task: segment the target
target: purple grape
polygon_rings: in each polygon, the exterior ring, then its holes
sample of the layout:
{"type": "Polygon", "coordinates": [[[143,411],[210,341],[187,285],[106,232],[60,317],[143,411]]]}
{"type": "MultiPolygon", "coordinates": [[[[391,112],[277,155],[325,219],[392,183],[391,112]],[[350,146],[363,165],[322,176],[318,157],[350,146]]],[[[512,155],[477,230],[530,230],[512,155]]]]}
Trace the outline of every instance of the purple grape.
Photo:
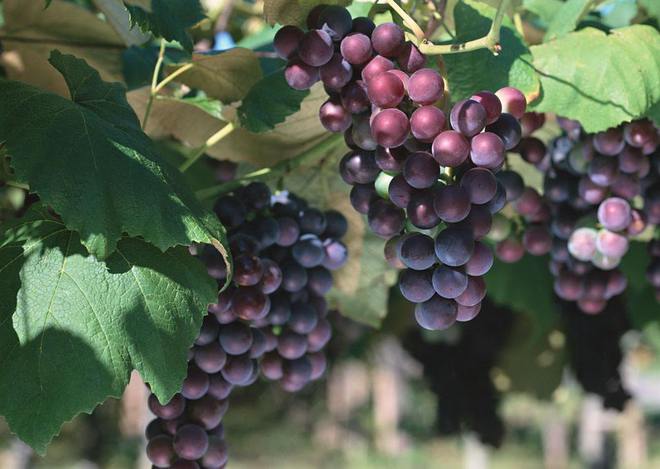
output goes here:
{"type": "Polygon", "coordinates": [[[188,411],[188,416],[193,422],[202,426],[207,430],[211,430],[219,425],[228,408],[228,402],[225,400],[218,400],[211,396],[207,395],[196,401],[191,401],[188,411]]]}
{"type": "Polygon", "coordinates": [[[194,363],[203,371],[210,374],[216,373],[220,371],[226,362],[226,355],[224,351],[217,342],[216,342],[200,347],[195,347],[194,352],[194,363]]]}
{"type": "Polygon", "coordinates": [[[502,111],[502,104],[499,99],[494,93],[487,91],[481,91],[471,96],[470,99],[479,103],[483,106],[486,112],[486,124],[492,124],[499,120],[502,111]]]}
{"type": "Polygon", "coordinates": [[[561,271],[556,278],[554,285],[555,293],[561,298],[568,301],[578,301],[584,294],[584,284],[581,278],[573,272],[567,271],[561,271]]]}
{"type": "Polygon", "coordinates": [[[333,55],[334,51],[331,37],[327,32],[320,30],[309,30],[305,35],[300,42],[298,49],[298,57],[305,63],[314,67],[319,67],[329,62],[333,55]]]}
{"type": "Polygon", "coordinates": [[[415,189],[411,187],[402,175],[396,175],[390,182],[388,189],[388,194],[389,198],[393,204],[400,208],[407,208],[413,193],[415,189]]]}
{"type": "Polygon", "coordinates": [[[370,40],[368,36],[360,33],[355,33],[347,36],[342,40],[340,48],[341,54],[348,63],[355,65],[366,63],[367,61],[371,59],[373,53],[370,40]]]}
{"type": "Polygon", "coordinates": [[[369,117],[365,115],[355,117],[352,129],[352,137],[354,142],[361,150],[372,151],[377,148],[378,144],[372,132],[371,123],[369,117]]]}
{"type": "Polygon", "coordinates": [[[477,240],[481,239],[489,234],[492,224],[493,218],[487,206],[483,205],[472,205],[470,212],[465,220],[456,225],[458,227],[471,230],[473,237],[477,240]]]}
{"type": "Polygon", "coordinates": [[[209,436],[209,446],[201,461],[203,467],[209,469],[219,469],[224,468],[228,460],[228,452],[227,447],[223,439],[217,436],[209,436]]]}
{"type": "Polygon", "coordinates": [[[502,111],[511,114],[517,119],[521,119],[525,112],[527,103],[524,95],[518,90],[512,87],[504,87],[494,93],[499,99],[502,105],[502,111]]]}
{"type": "Polygon", "coordinates": [[[399,49],[396,59],[400,67],[404,72],[413,73],[424,67],[426,61],[425,57],[414,44],[407,42],[399,49]]]}
{"type": "Polygon", "coordinates": [[[511,114],[503,113],[495,122],[486,126],[486,131],[496,134],[503,142],[505,150],[513,150],[520,142],[522,133],[520,124],[511,114]]]}
{"type": "Polygon", "coordinates": [[[348,251],[346,247],[342,242],[334,240],[325,240],[324,245],[325,257],[322,265],[329,270],[336,270],[342,267],[348,261],[348,251]]]}
{"type": "Polygon", "coordinates": [[[523,236],[523,244],[529,253],[535,256],[540,256],[549,253],[552,247],[552,237],[547,227],[539,224],[531,224],[526,229],[523,236]]]}
{"type": "Polygon", "coordinates": [[[375,157],[376,163],[381,170],[390,173],[399,173],[403,168],[403,164],[409,153],[409,152],[403,145],[402,147],[390,148],[378,147],[376,150],[375,157]]]}
{"type": "Polygon", "coordinates": [[[461,179],[460,184],[468,193],[472,204],[484,204],[492,200],[496,193],[497,189],[497,180],[490,170],[482,168],[472,168],[465,173],[461,179]]]}
{"type": "Polygon", "coordinates": [[[594,205],[599,203],[604,200],[608,192],[607,188],[596,184],[590,179],[586,177],[582,177],[578,184],[578,192],[579,196],[583,198],[587,203],[594,205]]]}
{"type": "Polygon", "coordinates": [[[357,17],[352,19],[352,31],[358,33],[364,34],[369,38],[373,32],[375,28],[375,24],[370,18],[366,17],[357,17]]]}
{"type": "Polygon", "coordinates": [[[486,124],[487,115],[486,111],[482,105],[474,100],[469,99],[457,102],[452,108],[450,115],[450,122],[453,129],[467,137],[473,137],[483,130],[486,124]]]}
{"type": "Polygon", "coordinates": [[[168,420],[172,420],[179,417],[184,413],[186,405],[185,399],[179,394],[174,395],[168,403],[164,405],[160,404],[155,395],[151,394],[148,400],[148,406],[152,413],[158,417],[168,420]]]}
{"type": "Polygon", "coordinates": [[[349,196],[352,207],[358,212],[362,214],[367,214],[372,201],[378,198],[373,184],[357,184],[351,189],[349,196]]]}
{"type": "Polygon", "coordinates": [[[202,326],[199,334],[195,342],[196,345],[203,346],[209,344],[217,339],[218,334],[219,330],[219,325],[217,321],[214,316],[210,315],[206,315],[203,320],[202,326]]]}
{"type": "Polygon", "coordinates": [[[449,130],[440,133],[433,141],[432,150],[433,156],[440,165],[450,167],[457,167],[466,161],[470,153],[470,144],[466,138],[459,132],[453,130],[449,130]]]}
{"type": "Polygon", "coordinates": [[[506,190],[503,185],[499,182],[497,182],[497,187],[495,195],[486,205],[490,213],[494,215],[503,209],[507,202],[506,197],[506,190]]]}
{"type": "Polygon", "coordinates": [[[396,57],[404,43],[404,32],[399,26],[394,23],[382,23],[375,28],[371,36],[372,45],[378,54],[387,57],[396,57]]]}
{"type": "Polygon", "coordinates": [[[431,299],[419,304],[415,308],[415,316],[416,320],[421,327],[428,330],[443,330],[448,328],[455,323],[457,315],[457,303],[453,300],[445,299],[435,294],[431,299]]]}
{"type": "Polygon", "coordinates": [[[415,303],[421,303],[429,300],[435,294],[432,282],[432,271],[418,271],[410,269],[406,269],[401,274],[399,280],[399,287],[402,294],[408,301],[415,303]]]}
{"type": "Polygon", "coordinates": [[[313,67],[298,59],[296,59],[289,62],[285,69],[285,80],[290,87],[297,90],[308,90],[320,79],[319,70],[317,67],[313,67]]]}
{"type": "Polygon", "coordinates": [[[263,274],[263,266],[260,259],[256,256],[242,255],[234,258],[234,276],[233,278],[236,283],[241,286],[250,286],[255,285],[260,281],[263,274]]]}
{"type": "Polygon", "coordinates": [[[409,128],[409,120],[405,113],[397,109],[383,109],[375,115],[371,123],[371,132],[377,144],[387,148],[397,147],[403,144],[408,136],[409,128]]]}
{"type": "Polygon", "coordinates": [[[209,386],[207,394],[219,400],[227,399],[233,389],[233,385],[229,383],[223,378],[221,373],[217,373],[209,377],[209,386]]]}
{"type": "Polygon", "coordinates": [[[158,468],[168,468],[175,458],[175,455],[173,447],[173,441],[171,437],[166,435],[158,435],[148,441],[146,451],[147,456],[154,466],[158,468]]]}
{"type": "Polygon", "coordinates": [[[434,242],[432,238],[426,235],[419,233],[414,233],[402,240],[400,247],[400,256],[403,263],[406,267],[416,270],[426,270],[435,264],[437,260],[435,256],[434,247],[434,242]]]}
{"type": "Polygon", "coordinates": [[[461,266],[467,263],[471,256],[474,250],[474,239],[472,235],[468,230],[458,227],[449,227],[439,233],[435,240],[435,247],[436,255],[443,264],[454,267],[461,266]]]}
{"type": "Polygon", "coordinates": [[[324,232],[327,226],[327,220],[325,219],[325,215],[322,211],[315,208],[306,208],[299,214],[299,224],[301,229],[301,233],[306,234],[311,234],[319,236],[324,232]]]}
{"type": "Polygon", "coordinates": [[[568,244],[568,249],[572,256],[581,261],[591,261],[596,251],[596,243],[597,233],[595,229],[583,227],[576,230],[571,234],[568,244]]]}
{"type": "Polygon", "coordinates": [[[632,220],[631,215],[631,208],[629,203],[624,199],[617,197],[611,197],[601,202],[601,203],[598,209],[598,221],[603,227],[611,231],[620,231],[626,229],[632,220]]]}
{"type": "Polygon", "coordinates": [[[267,353],[263,358],[260,363],[261,371],[266,378],[270,380],[277,380],[281,379],[283,374],[282,365],[283,361],[279,355],[275,353],[267,353]]]}
{"type": "Polygon", "coordinates": [[[406,160],[403,167],[403,176],[408,184],[414,188],[419,189],[429,188],[435,184],[439,176],[439,168],[437,163],[433,158],[430,153],[422,152],[414,152],[406,160]]]}
{"type": "Polygon", "coordinates": [[[377,235],[384,238],[388,238],[400,232],[404,224],[405,215],[403,211],[390,202],[382,199],[376,199],[371,202],[368,212],[368,223],[371,230],[377,235]]]}
{"type": "Polygon", "coordinates": [[[308,29],[318,29],[322,26],[320,18],[322,11],[329,5],[325,4],[317,5],[309,11],[306,20],[306,24],[308,29]]]}
{"type": "Polygon", "coordinates": [[[248,326],[240,322],[234,322],[234,323],[223,326],[219,335],[219,342],[225,352],[231,355],[241,355],[247,352],[252,345],[253,340],[252,329],[248,326]]]}
{"type": "Polygon", "coordinates": [[[530,187],[526,187],[520,196],[515,202],[514,206],[516,211],[520,214],[526,217],[532,216],[540,210],[543,204],[543,200],[536,190],[530,187]]]}
{"type": "Polygon", "coordinates": [[[621,152],[624,149],[625,143],[622,131],[618,128],[611,128],[603,132],[596,133],[593,137],[593,145],[596,150],[603,155],[614,156],[621,152]]]}
{"type": "Polygon", "coordinates": [[[498,243],[495,251],[498,258],[504,262],[509,263],[514,263],[518,261],[523,257],[525,253],[525,249],[523,245],[517,240],[512,238],[508,238],[498,243]]]}
{"type": "Polygon", "coordinates": [[[408,84],[408,94],[411,100],[416,103],[422,105],[430,105],[436,102],[442,97],[444,90],[444,83],[440,74],[435,70],[427,68],[422,68],[413,73],[410,77],[408,84]]]}
{"type": "Polygon", "coordinates": [[[332,90],[339,91],[350,82],[353,72],[351,65],[338,54],[334,54],[331,60],[320,68],[319,76],[325,86],[332,90]]]}
{"type": "Polygon", "coordinates": [[[430,190],[422,190],[413,193],[407,207],[406,207],[409,220],[412,225],[421,229],[431,229],[436,227],[441,221],[434,208],[434,193],[430,190]]]}
{"type": "Polygon", "coordinates": [[[316,267],[308,270],[308,281],[307,288],[312,292],[320,296],[326,295],[332,287],[333,281],[332,275],[329,270],[323,267],[316,267]]]}
{"type": "Polygon", "coordinates": [[[280,383],[285,391],[292,392],[296,392],[303,388],[311,379],[312,373],[312,366],[310,361],[305,357],[301,357],[297,359],[287,361],[283,363],[283,375],[280,383]]]}
{"type": "Polygon", "coordinates": [[[195,400],[200,398],[208,392],[209,382],[208,375],[195,366],[190,364],[187,375],[183,382],[182,386],[181,395],[188,400],[195,400]]]}
{"type": "Polygon", "coordinates": [[[482,277],[478,277],[468,276],[468,284],[465,291],[455,299],[458,304],[469,307],[479,304],[484,298],[486,294],[486,286],[482,277]]]}
{"type": "Polygon", "coordinates": [[[306,268],[310,268],[318,266],[322,264],[325,253],[322,241],[314,235],[308,234],[302,236],[297,243],[293,245],[291,253],[293,258],[302,266],[306,268]]]}
{"type": "Polygon", "coordinates": [[[237,356],[229,356],[225,366],[221,372],[224,379],[232,385],[241,386],[247,384],[251,377],[254,371],[255,363],[248,355],[241,355],[237,356]]]}
{"type": "Polygon", "coordinates": [[[473,253],[465,266],[465,273],[471,276],[484,276],[491,268],[494,261],[493,254],[490,247],[476,240],[473,253]]]}
{"type": "Polygon", "coordinates": [[[289,261],[281,265],[282,275],[283,276],[281,288],[288,292],[297,292],[301,290],[306,286],[308,279],[306,269],[298,263],[289,261]]]}
{"type": "Polygon", "coordinates": [[[374,76],[367,82],[367,94],[371,102],[375,105],[381,108],[392,108],[397,106],[403,98],[405,93],[404,87],[402,81],[395,75],[389,72],[385,72],[374,76]]]}
{"type": "Polygon", "coordinates": [[[434,208],[438,216],[444,221],[450,223],[454,223],[462,221],[467,217],[471,210],[470,195],[466,189],[458,185],[441,186],[435,190],[434,199],[434,208]]]}
{"type": "Polygon", "coordinates": [[[523,159],[529,163],[535,165],[541,163],[546,154],[546,148],[544,143],[540,140],[534,137],[528,137],[520,139],[517,149],[523,159]]]}
{"type": "Polygon", "coordinates": [[[243,287],[238,289],[234,295],[232,309],[235,314],[239,317],[246,320],[254,320],[262,318],[267,314],[270,306],[270,302],[268,296],[263,294],[260,290],[254,287],[243,287]]]}
{"type": "Polygon", "coordinates": [[[457,313],[456,322],[466,322],[471,320],[475,318],[479,313],[481,309],[481,302],[473,306],[466,306],[457,304],[457,313]]]}
{"type": "Polygon", "coordinates": [[[637,173],[640,169],[643,163],[644,156],[640,149],[630,146],[625,146],[625,148],[620,152],[618,156],[619,168],[623,173],[633,174],[637,173]]]}
{"type": "Polygon", "coordinates": [[[422,106],[414,111],[411,116],[410,121],[411,132],[415,138],[421,141],[430,143],[434,141],[435,137],[445,128],[446,120],[444,113],[438,108],[434,106],[422,106]]]}
{"type": "Polygon", "coordinates": [[[312,306],[307,303],[299,302],[294,302],[291,307],[291,315],[287,324],[290,328],[290,329],[299,334],[305,335],[312,331],[318,322],[318,318],[316,312],[312,306]]]}
{"type": "Polygon", "coordinates": [[[308,346],[306,336],[298,334],[292,331],[285,330],[278,338],[277,352],[283,357],[289,360],[293,360],[302,357],[306,352],[308,346]]]}
{"type": "Polygon", "coordinates": [[[346,154],[342,159],[339,166],[340,174],[345,182],[349,184],[366,184],[374,181],[381,170],[376,163],[374,152],[358,151],[353,151],[346,154]]]}
{"type": "Polygon", "coordinates": [[[377,55],[368,62],[364,67],[361,74],[363,80],[367,82],[373,77],[390,70],[394,69],[394,63],[381,55],[377,55]]]}
{"type": "Polygon", "coordinates": [[[620,173],[615,178],[612,183],[610,188],[613,195],[615,195],[625,199],[631,200],[641,194],[641,185],[639,180],[636,176],[624,173],[620,173]]]}
{"type": "Polygon", "coordinates": [[[273,44],[275,51],[279,57],[285,60],[292,58],[295,54],[301,41],[305,34],[301,29],[296,26],[290,25],[286,25],[279,29],[275,35],[273,40],[273,44]]]}
{"type": "Polygon", "coordinates": [[[646,120],[639,121],[636,121],[626,124],[624,128],[624,137],[626,142],[633,147],[641,148],[657,139],[657,131],[652,123],[646,120]]]}
{"type": "Polygon", "coordinates": [[[450,299],[454,299],[463,293],[467,287],[468,281],[468,276],[462,270],[451,267],[445,265],[441,265],[433,271],[432,282],[435,292],[443,298],[450,299]]]}
{"type": "Polygon", "coordinates": [[[588,174],[590,179],[597,185],[605,187],[610,185],[618,174],[618,164],[616,159],[614,158],[603,156],[597,156],[588,164],[588,174]]]}
{"type": "Polygon", "coordinates": [[[341,6],[335,5],[329,5],[321,10],[318,20],[321,29],[329,34],[330,37],[335,41],[339,41],[351,31],[353,25],[351,15],[347,9],[341,6]]]}
{"type": "Polygon", "coordinates": [[[206,431],[200,426],[192,424],[187,424],[180,427],[177,431],[174,441],[173,446],[176,453],[181,458],[193,461],[202,457],[206,452],[208,448],[208,437],[206,431]]]}
{"type": "Polygon", "coordinates": [[[545,113],[530,112],[526,112],[520,119],[519,125],[520,125],[522,135],[526,137],[531,135],[534,132],[543,126],[545,122],[545,113]]]}
{"type": "Polygon", "coordinates": [[[352,82],[345,86],[341,91],[340,96],[343,107],[352,114],[358,114],[368,110],[370,106],[370,102],[366,92],[366,87],[360,80],[355,82],[352,82]]]}
{"type": "Polygon", "coordinates": [[[608,257],[620,258],[623,257],[628,250],[628,239],[624,236],[605,229],[599,231],[596,240],[596,247],[599,252],[608,257]]]}

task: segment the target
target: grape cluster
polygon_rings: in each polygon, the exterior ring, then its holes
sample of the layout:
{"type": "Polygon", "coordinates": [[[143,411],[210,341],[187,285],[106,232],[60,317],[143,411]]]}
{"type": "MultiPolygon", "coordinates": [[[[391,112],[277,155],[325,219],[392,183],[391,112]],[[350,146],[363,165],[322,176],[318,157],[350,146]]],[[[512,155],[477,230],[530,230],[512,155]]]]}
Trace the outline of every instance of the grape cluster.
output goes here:
{"type": "MultiPolygon", "coordinates": [[[[347,221],[340,213],[332,210],[324,212],[310,207],[303,199],[285,192],[273,195],[264,183],[252,183],[217,199],[214,210],[228,230],[230,247],[234,260],[234,272],[231,286],[219,294],[217,303],[212,304],[189,356],[189,368],[180,393],[164,406],[151,394],[148,406],[157,417],[147,428],[147,454],[155,467],[190,468],[222,468],[228,460],[222,420],[228,406],[228,398],[234,387],[248,386],[257,380],[261,372],[266,378],[279,381],[284,389],[292,392],[321,377],[327,365],[322,351],[331,337],[331,327],[326,317],[328,310],[325,296],[332,286],[331,270],[341,267],[347,259],[347,249],[340,239],[347,231],[347,221]]],[[[226,265],[213,248],[195,248],[195,253],[205,262],[209,274],[222,286],[226,277],[226,265]]],[[[218,180],[229,180],[234,176],[231,166],[216,165],[218,180]]]]}
{"type": "Polygon", "coordinates": [[[427,61],[414,44],[405,41],[403,29],[392,22],[376,26],[367,18],[352,18],[347,10],[337,6],[322,6],[313,9],[307,20],[309,31],[305,32],[294,26],[284,26],[275,36],[274,45],[278,54],[289,61],[285,73],[289,85],[297,89],[308,88],[320,79],[330,97],[319,110],[320,121],[328,131],[343,132],[350,150],[340,161],[340,176],[351,186],[350,200],[356,211],[367,215],[369,227],[377,235],[387,239],[386,256],[391,264],[403,269],[399,284],[405,298],[417,304],[414,317],[423,328],[434,330],[449,328],[455,321],[468,321],[476,316],[487,290],[482,276],[492,267],[493,254],[483,240],[491,228],[492,218],[506,203],[505,188],[494,176],[504,165],[506,151],[517,146],[522,130],[519,121],[527,107],[524,96],[515,88],[503,88],[495,93],[483,91],[456,103],[447,116],[437,105],[444,97],[444,81],[436,70],[424,67],[427,61]]]}
{"type": "MultiPolygon", "coordinates": [[[[525,161],[536,166],[544,174],[543,195],[524,184],[518,175],[508,174],[507,192],[516,192],[511,205],[519,218],[518,232],[497,241],[496,254],[505,262],[516,262],[526,251],[533,255],[551,254],[550,268],[555,278],[554,291],[562,300],[577,302],[581,311],[595,315],[605,308],[608,300],[624,292],[628,281],[618,267],[629,246],[630,240],[660,222],[660,182],[658,146],[658,131],[649,121],[637,121],[593,135],[586,134],[577,122],[559,118],[564,134],[552,141],[548,150],[541,141],[533,137],[524,137],[516,149],[525,161]],[[642,204],[636,202],[638,198],[645,200],[642,204]]],[[[653,278],[658,262],[652,262],[648,270],[649,281],[657,288],[659,278],[653,278]]],[[[503,221],[499,235],[510,233],[510,227],[503,221]]],[[[657,240],[648,244],[651,257],[657,248],[657,240]]]]}

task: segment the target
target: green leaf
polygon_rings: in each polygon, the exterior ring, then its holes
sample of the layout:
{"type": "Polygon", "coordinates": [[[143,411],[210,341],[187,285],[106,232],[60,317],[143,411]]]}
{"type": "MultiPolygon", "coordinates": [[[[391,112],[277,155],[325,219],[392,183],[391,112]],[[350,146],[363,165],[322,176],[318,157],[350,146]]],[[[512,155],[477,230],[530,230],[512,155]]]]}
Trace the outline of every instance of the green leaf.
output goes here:
{"type": "Polygon", "coordinates": [[[215,215],[203,209],[181,180],[180,174],[157,155],[149,138],[141,131],[138,119],[126,100],[124,89],[118,84],[103,83],[96,71],[81,60],[54,51],[50,62],[65,76],[73,101],[18,82],[0,81],[0,140],[5,142],[18,178],[29,183],[31,190],[60,214],[68,227],[80,232],[83,243],[93,255],[103,259],[111,254],[122,234],[142,237],[162,250],[177,245],[188,245],[194,242],[212,244],[224,252],[225,232],[215,215]]]}
{"type": "Polygon", "coordinates": [[[183,68],[187,70],[179,75],[175,80],[203,91],[209,96],[217,99],[226,104],[241,100],[262,77],[261,69],[258,58],[253,51],[243,48],[235,48],[230,50],[216,54],[194,54],[191,62],[168,67],[168,71],[172,73],[179,69],[183,68]]]}
{"type": "Polygon", "coordinates": [[[62,424],[81,412],[90,412],[109,396],[120,397],[133,368],[137,370],[162,402],[166,402],[178,391],[185,376],[187,351],[198,332],[207,304],[215,300],[216,286],[203,267],[182,248],[174,248],[164,253],[140,239],[123,238],[114,253],[103,263],[86,253],[77,234],[69,230],[42,206],[38,206],[0,235],[0,408],[0,414],[4,415],[12,431],[42,454],[62,424]]]}
{"type": "Polygon", "coordinates": [[[660,318],[658,314],[660,307],[655,300],[655,295],[653,289],[646,279],[645,272],[650,260],[647,252],[645,243],[637,242],[632,242],[628,251],[622,261],[621,268],[628,280],[628,285],[626,291],[628,310],[633,326],[641,330],[653,325],[657,326],[660,325],[660,318]]]}
{"type": "Polygon", "coordinates": [[[156,36],[161,37],[169,41],[178,41],[186,51],[192,52],[193,44],[187,30],[204,19],[205,15],[199,0],[151,0],[149,11],[140,6],[125,4],[131,16],[132,25],[138,25],[144,31],[150,31],[156,36]]]}
{"type": "MultiPolygon", "coordinates": [[[[495,91],[503,86],[512,86],[521,90],[529,100],[537,96],[539,89],[538,77],[531,66],[531,54],[509,19],[505,18],[503,22],[500,37],[502,51],[497,57],[486,49],[444,56],[447,74],[452,100],[464,99],[481,90],[495,91]]],[[[454,12],[454,19],[456,23],[456,42],[463,42],[480,38],[487,34],[496,10],[475,1],[457,3],[454,12]]]]}
{"type": "Polygon", "coordinates": [[[564,4],[561,0],[524,0],[523,4],[524,8],[537,16],[543,23],[549,24],[552,19],[564,4]]]}
{"type": "Polygon", "coordinates": [[[540,99],[531,106],[536,112],[550,112],[579,121],[588,133],[598,132],[645,115],[660,99],[660,33],[652,27],[639,25],[613,30],[610,35],[591,27],[570,33],[559,39],[531,48],[535,66],[541,78],[542,91],[540,99]]]}
{"type": "Polygon", "coordinates": [[[496,303],[508,306],[513,309],[531,316],[533,321],[537,324],[540,331],[547,331],[556,323],[557,311],[553,297],[553,279],[548,267],[548,259],[544,257],[537,257],[526,255],[520,262],[509,264],[496,260],[493,267],[486,277],[486,281],[489,297],[496,303]]]}
{"type": "Polygon", "coordinates": [[[224,107],[220,101],[208,98],[202,94],[202,95],[191,97],[179,98],[168,96],[158,96],[157,99],[163,101],[175,101],[183,103],[187,105],[193,106],[204,111],[204,112],[217,119],[223,119],[222,111],[224,107]]]}
{"type": "MultiPolygon", "coordinates": [[[[159,53],[159,48],[155,46],[137,47],[139,46],[131,46],[121,53],[123,78],[128,90],[136,89],[151,84],[159,53]]],[[[166,65],[179,63],[187,59],[188,54],[179,48],[166,47],[163,62],[166,65]]],[[[163,77],[162,68],[159,75],[159,82],[163,77]]]]}
{"type": "Polygon", "coordinates": [[[290,24],[295,25],[304,26],[306,21],[307,14],[316,6],[321,4],[330,5],[347,5],[351,3],[351,0],[264,0],[264,17],[271,26],[277,23],[284,25],[290,24]]]}
{"type": "Polygon", "coordinates": [[[644,8],[648,15],[654,18],[660,22],[660,2],[657,2],[657,0],[638,0],[640,6],[644,8]]]}
{"type": "Polygon", "coordinates": [[[549,41],[565,35],[576,28],[581,18],[585,15],[592,5],[592,0],[567,0],[561,7],[553,17],[544,36],[544,41],[549,41]]]}
{"type": "Polygon", "coordinates": [[[299,111],[304,98],[309,95],[309,91],[301,91],[293,89],[286,82],[282,69],[265,77],[252,87],[238,109],[238,115],[242,126],[252,132],[263,132],[273,129],[276,124],[283,122],[290,115],[299,111]]]}

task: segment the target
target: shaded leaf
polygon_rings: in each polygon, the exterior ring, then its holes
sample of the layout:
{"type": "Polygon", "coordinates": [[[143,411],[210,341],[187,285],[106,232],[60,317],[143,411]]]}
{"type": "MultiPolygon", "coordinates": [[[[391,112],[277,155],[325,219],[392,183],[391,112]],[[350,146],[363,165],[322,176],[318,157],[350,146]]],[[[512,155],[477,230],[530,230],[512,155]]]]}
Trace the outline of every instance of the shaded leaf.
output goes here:
{"type": "Polygon", "coordinates": [[[201,264],[180,247],[164,253],[141,240],[125,238],[120,241],[115,252],[103,263],[86,253],[77,234],[69,230],[40,205],[30,211],[25,218],[5,229],[0,238],[0,397],[0,414],[4,415],[12,431],[42,454],[62,424],[81,412],[90,412],[109,396],[120,397],[133,369],[137,369],[161,401],[166,402],[179,390],[187,369],[187,352],[199,329],[207,304],[215,299],[216,286],[201,264]]]}
{"type": "Polygon", "coordinates": [[[290,24],[304,26],[307,15],[314,7],[321,4],[332,5],[348,5],[352,0],[264,0],[264,17],[271,26],[277,23],[284,25],[290,24]]]}
{"type": "MultiPolygon", "coordinates": [[[[496,56],[486,49],[444,56],[449,87],[453,101],[464,99],[481,90],[495,91],[503,86],[512,86],[521,90],[529,101],[537,96],[539,91],[539,80],[530,64],[532,59],[531,54],[510,20],[505,17],[500,34],[502,52],[496,56]]],[[[480,38],[487,34],[495,13],[494,8],[475,2],[459,2],[454,9],[454,20],[456,24],[456,42],[463,42],[480,38]]]]}
{"type": "Polygon", "coordinates": [[[134,25],[138,25],[143,31],[151,31],[155,36],[164,38],[169,41],[178,41],[186,51],[191,52],[193,47],[191,38],[187,30],[204,19],[205,15],[199,0],[151,0],[150,9],[146,9],[142,6],[131,4],[125,4],[131,16],[131,21],[134,25]]]}
{"type": "Polygon", "coordinates": [[[548,28],[544,37],[544,41],[548,41],[563,36],[576,28],[581,18],[585,15],[592,5],[592,0],[566,0],[561,6],[552,18],[549,24],[548,28]]]}
{"type": "Polygon", "coordinates": [[[155,152],[151,141],[141,130],[137,117],[126,101],[124,89],[120,85],[103,82],[96,71],[81,60],[54,51],[51,62],[64,76],[70,89],[72,101],[18,82],[0,81],[0,140],[5,142],[18,178],[29,183],[31,189],[60,214],[67,226],[80,232],[82,241],[92,254],[103,259],[111,254],[123,233],[142,237],[162,250],[177,245],[188,245],[194,242],[208,243],[223,251],[225,231],[215,215],[203,209],[182,181],[179,173],[164,162],[155,152]]]}
{"type": "Polygon", "coordinates": [[[259,60],[252,50],[241,48],[235,48],[216,54],[194,54],[191,62],[168,67],[168,71],[172,72],[183,67],[187,70],[177,77],[176,81],[186,84],[190,87],[202,90],[209,96],[217,99],[226,104],[243,99],[250,90],[262,77],[259,60]]]}
{"type": "Polygon", "coordinates": [[[559,39],[531,48],[534,59],[534,65],[540,75],[542,90],[540,99],[533,103],[533,109],[538,112],[550,112],[580,121],[585,131],[591,133],[601,131],[644,115],[660,100],[660,32],[648,26],[637,25],[614,30],[609,35],[597,29],[589,28],[568,34],[559,39]]]}
{"type": "Polygon", "coordinates": [[[290,88],[285,79],[283,70],[279,70],[265,77],[252,87],[238,109],[238,116],[243,127],[252,132],[265,132],[274,128],[276,124],[284,122],[287,117],[299,111],[303,99],[309,95],[309,91],[301,91],[290,88]]]}
{"type": "Polygon", "coordinates": [[[125,47],[122,40],[109,24],[100,19],[87,9],[63,0],[54,0],[47,10],[39,1],[11,0],[3,0],[2,5],[6,22],[0,31],[3,37],[2,43],[4,51],[0,56],[0,63],[6,71],[8,78],[21,81],[68,97],[68,90],[64,79],[48,62],[50,52],[56,47],[64,53],[72,54],[85,59],[94,68],[98,70],[104,80],[111,81],[121,81],[121,53],[125,47]]]}

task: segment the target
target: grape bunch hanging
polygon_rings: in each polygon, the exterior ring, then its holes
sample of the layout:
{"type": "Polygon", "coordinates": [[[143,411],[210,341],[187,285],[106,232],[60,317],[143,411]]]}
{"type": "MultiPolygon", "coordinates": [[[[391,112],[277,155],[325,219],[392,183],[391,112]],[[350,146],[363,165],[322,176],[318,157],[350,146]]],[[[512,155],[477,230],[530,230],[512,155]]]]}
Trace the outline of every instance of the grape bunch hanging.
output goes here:
{"type": "MultiPolygon", "coordinates": [[[[161,405],[153,394],[149,398],[149,407],[156,417],[147,428],[147,455],[155,467],[217,469],[225,466],[228,459],[222,420],[228,408],[228,399],[234,387],[245,387],[255,382],[261,374],[269,380],[279,381],[284,390],[294,392],[322,376],[326,368],[326,359],[323,350],[332,334],[325,296],[333,285],[331,271],[340,267],[347,261],[347,248],[339,239],[347,232],[347,221],[340,213],[332,210],[324,212],[308,206],[306,201],[292,194],[284,192],[273,195],[264,183],[255,182],[219,198],[213,209],[228,230],[230,246],[234,259],[234,273],[231,286],[219,294],[217,303],[211,305],[189,356],[189,368],[181,390],[168,404],[161,405]]],[[[205,262],[208,272],[223,286],[226,276],[226,265],[214,249],[207,248],[195,253],[205,262]]],[[[219,166],[221,175],[227,172],[227,167],[219,166]]]]}
{"type": "Polygon", "coordinates": [[[414,44],[406,41],[403,30],[393,22],[376,25],[366,17],[353,18],[345,8],[337,6],[321,6],[312,10],[307,19],[308,31],[289,25],[279,30],[274,39],[275,51],[288,62],[285,72],[286,81],[295,89],[307,89],[320,80],[330,98],[319,109],[320,122],[331,132],[343,133],[350,150],[340,162],[340,175],[351,186],[350,200],[356,211],[367,215],[369,226],[375,234],[387,239],[386,256],[392,265],[405,269],[400,276],[399,286],[405,298],[416,304],[415,318],[422,327],[433,330],[446,329],[456,321],[468,321],[477,315],[487,290],[483,277],[493,265],[493,253],[483,240],[490,230],[493,217],[506,203],[506,190],[494,175],[504,166],[506,152],[517,145],[521,136],[520,118],[526,109],[525,97],[517,89],[506,87],[494,93],[483,91],[453,105],[447,117],[438,104],[444,100],[444,81],[436,70],[425,67],[426,59],[414,44]]]}
{"type": "MultiPolygon", "coordinates": [[[[628,281],[618,266],[629,248],[630,240],[642,236],[657,236],[657,227],[660,223],[660,163],[658,130],[648,120],[637,121],[596,134],[586,134],[578,122],[560,118],[563,135],[552,141],[548,150],[540,140],[533,137],[523,137],[517,149],[525,161],[536,166],[544,175],[543,195],[529,187],[525,188],[519,176],[511,175],[507,181],[507,190],[514,194],[511,205],[519,217],[517,230],[497,245],[496,251],[501,260],[515,263],[526,251],[534,255],[551,254],[550,269],[555,278],[554,291],[561,299],[576,302],[583,313],[596,314],[604,310],[609,300],[625,291],[628,281]]],[[[659,239],[648,241],[648,249],[651,260],[647,272],[648,282],[660,293],[659,239]]]]}

